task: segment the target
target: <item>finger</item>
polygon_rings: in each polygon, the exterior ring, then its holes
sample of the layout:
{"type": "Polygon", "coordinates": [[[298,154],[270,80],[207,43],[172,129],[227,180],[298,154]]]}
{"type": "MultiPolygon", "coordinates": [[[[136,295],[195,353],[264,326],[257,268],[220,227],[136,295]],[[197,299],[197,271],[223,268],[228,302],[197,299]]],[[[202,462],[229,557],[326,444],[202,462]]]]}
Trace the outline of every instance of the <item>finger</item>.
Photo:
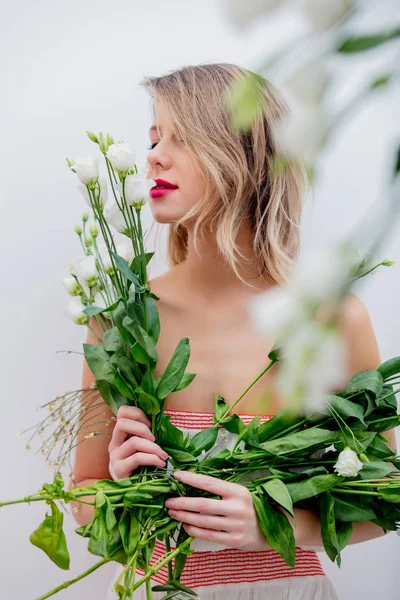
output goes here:
{"type": "Polygon", "coordinates": [[[110,453],[125,442],[129,434],[133,435],[153,441],[155,440],[155,437],[147,426],[141,422],[126,418],[122,418],[117,421],[115,426],[110,444],[108,449],[110,453]]]}
{"type": "Polygon", "coordinates": [[[165,506],[172,509],[217,515],[228,516],[233,516],[236,514],[237,510],[228,503],[222,500],[196,497],[173,497],[175,498],[170,498],[165,502],[165,506]]]}
{"type": "Polygon", "coordinates": [[[127,418],[139,421],[147,425],[150,429],[151,425],[151,421],[147,416],[142,409],[132,406],[124,405],[119,408],[117,415],[117,419],[123,418],[127,418]]]}
{"type": "Polygon", "coordinates": [[[210,493],[226,497],[234,496],[236,497],[242,493],[241,488],[243,489],[243,497],[247,491],[245,487],[234,483],[224,481],[220,479],[211,476],[195,473],[188,471],[175,471],[174,476],[180,481],[186,484],[209,492],[210,493]]]}
{"type": "Polygon", "coordinates": [[[197,526],[201,528],[223,531],[227,532],[232,531],[232,522],[228,519],[224,517],[212,516],[206,516],[202,514],[176,510],[168,510],[171,517],[178,521],[182,521],[183,523],[197,526]]]}
{"type": "Polygon", "coordinates": [[[189,535],[194,537],[200,539],[217,543],[228,546],[234,546],[235,542],[235,539],[231,533],[209,529],[202,528],[197,526],[188,524],[184,524],[183,526],[185,530],[189,535]]]}
{"type": "Polygon", "coordinates": [[[161,459],[166,460],[168,459],[168,454],[157,444],[146,439],[135,436],[125,441],[121,446],[114,451],[116,461],[117,460],[125,459],[136,452],[142,452],[150,454],[154,454],[160,457],[161,459]]]}
{"type": "MultiPolygon", "coordinates": [[[[125,476],[128,476],[135,470],[140,466],[153,466],[162,468],[166,466],[166,462],[161,459],[157,456],[152,454],[140,453],[136,453],[131,456],[127,458],[122,461],[116,461],[115,465],[118,465],[119,465],[119,472],[125,473],[125,476]]],[[[114,465],[114,471],[118,474],[116,467],[114,465]]]]}

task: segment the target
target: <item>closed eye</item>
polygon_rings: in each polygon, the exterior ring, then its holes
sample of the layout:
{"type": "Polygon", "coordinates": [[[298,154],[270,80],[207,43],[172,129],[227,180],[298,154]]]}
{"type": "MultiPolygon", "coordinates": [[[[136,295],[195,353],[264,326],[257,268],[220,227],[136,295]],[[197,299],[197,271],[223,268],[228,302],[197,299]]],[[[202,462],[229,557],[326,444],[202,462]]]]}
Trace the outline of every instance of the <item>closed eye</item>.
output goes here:
{"type": "Polygon", "coordinates": [[[156,146],[158,142],[155,142],[153,143],[149,146],[148,147],[149,150],[151,150],[156,146]]]}

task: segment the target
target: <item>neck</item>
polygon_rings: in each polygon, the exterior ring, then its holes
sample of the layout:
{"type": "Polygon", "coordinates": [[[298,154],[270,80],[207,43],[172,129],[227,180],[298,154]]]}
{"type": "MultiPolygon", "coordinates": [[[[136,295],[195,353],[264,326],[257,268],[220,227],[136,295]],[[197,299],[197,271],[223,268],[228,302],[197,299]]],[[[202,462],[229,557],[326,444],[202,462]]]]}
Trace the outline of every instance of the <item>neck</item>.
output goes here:
{"type": "Polygon", "coordinates": [[[244,258],[240,257],[237,267],[243,281],[238,277],[233,269],[219,251],[214,233],[204,233],[201,239],[197,238],[197,251],[194,245],[193,228],[188,228],[188,247],[187,258],[176,267],[192,291],[205,299],[211,299],[228,294],[231,291],[248,294],[266,290],[272,285],[266,283],[264,279],[258,274],[256,262],[254,258],[253,237],[250,225],[244,221],[237,239],[237,246],[244,258]]]}

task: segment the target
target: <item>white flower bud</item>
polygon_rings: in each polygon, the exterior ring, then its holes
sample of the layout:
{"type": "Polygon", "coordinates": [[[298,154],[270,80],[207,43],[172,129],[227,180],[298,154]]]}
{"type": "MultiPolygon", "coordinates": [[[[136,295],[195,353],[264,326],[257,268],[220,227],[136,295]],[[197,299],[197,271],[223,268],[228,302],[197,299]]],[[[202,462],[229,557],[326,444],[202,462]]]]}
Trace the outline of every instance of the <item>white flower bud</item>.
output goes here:
{"type": "Polygon", "coordinates": [[[90,235],[94,238],[96,238],[99,234],[99,230],[97,226],[96,220],[93,218],[92,218],[89,229],[90,235]]]}
{"type": "Polygon", "coordinates": [[[85,305],[81,301],[80,297],[76,297],[71,299],[68,305],[68,311],[70,316],[75,323],[81,325],[88,323],[88,317],[83,312],[85,305]]]}
{"type": "Polygon", "coordinates": [[[337,462],[334,466],[334,470],[336,471],[338,475],[346,477],[356,477],[358,473],[362,468],[363,464],[358,458],[357,454],[350,447],[346,447],[339,455],[337,462]]]}
{"type": "Polygon", "coordinates": [[[118,142],[118,143],[110,145],[106,154],[107,157],[115,170],[122,174],[125,174],[133,168],[135,163],[136,158],[136,154],[132,147],[127,144],[122,142],[118,142]]]}
{"type": "Polygon", "coordinates": [[[72,296],[76,296],[79,294],[80,288],[79,284],[78,283],[74,277],[65,277],[61,280],[68,293],[72,296]]]}
{"type": "Polygon", "coordinates": [[[98,277],[95,259],[94,255],[89,255],[81,258],[76,261],[72,268],[71,272],[76,275],[80,283],[85,282],[90,286],[97,284],[98,277]]]}

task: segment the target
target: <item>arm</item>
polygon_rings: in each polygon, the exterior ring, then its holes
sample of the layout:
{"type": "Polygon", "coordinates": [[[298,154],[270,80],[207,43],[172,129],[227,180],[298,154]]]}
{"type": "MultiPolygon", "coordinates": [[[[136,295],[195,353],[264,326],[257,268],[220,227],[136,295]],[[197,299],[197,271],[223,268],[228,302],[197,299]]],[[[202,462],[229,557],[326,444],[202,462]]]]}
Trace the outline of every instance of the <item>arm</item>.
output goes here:
{"type": "MultiPolygon", "coordinates": [[[[107,423],[115,415],[101,397],[97,390],[82,392],[82,406],[83,410],[81,414],[73,473],[74,481],[70,481],[69,490],[79,486],[88,486],[101,479],[112,479],[108,469],[109,461],[108,447],[110,443],[115,422],[107,423]],[[102,433],[90,438],[84,438],[93,431],[102,433]],[[105,421],[100,423],[97,421],[105,421]]],[[[71,502],[73,516],[79,525],[86,525],[92,518],[95,510],[92,506],[76,502],[71,502]]],[[[82,383],[82,390],[90,387],[94,382],[94,377],[88,366],[84,360],[82,383]]],[[[101,341],[102,332],[93,316],[90,321],[91,326],[101,341]]],[[[86,342],[94,345],[98,343],[89,329],[86,342]]],[[[81,499],[93,502],[95,496],[86,496],[81,499]]]]}
{"type": "MultiPolygon", "coordinates": [[[[344,388],[350,378],[358,372],[370,369],[376,369],[382,363],[376,338],[367,308],[360,298],[350,293],[342,308],[340,320],[340,328],[345,339],[348,352],[346,359],[348,367],[348,376],[344,388]]],[[[319,517],[309,510],[296,508],[295,513],[296,521],[295,536],[297,545],[320,547],[323,549],[319,517]]],[[[354,544],[385,535],[382,528],[368,521],[361,521],[353,524],[353,533],[348,544],[354,544]]],[[[389,439],[388,446],[397,451],[395,430],[391,429],[382,433],[389,439]]],[[[293,526],[293,520],[289,517],[293,526]]]]}

